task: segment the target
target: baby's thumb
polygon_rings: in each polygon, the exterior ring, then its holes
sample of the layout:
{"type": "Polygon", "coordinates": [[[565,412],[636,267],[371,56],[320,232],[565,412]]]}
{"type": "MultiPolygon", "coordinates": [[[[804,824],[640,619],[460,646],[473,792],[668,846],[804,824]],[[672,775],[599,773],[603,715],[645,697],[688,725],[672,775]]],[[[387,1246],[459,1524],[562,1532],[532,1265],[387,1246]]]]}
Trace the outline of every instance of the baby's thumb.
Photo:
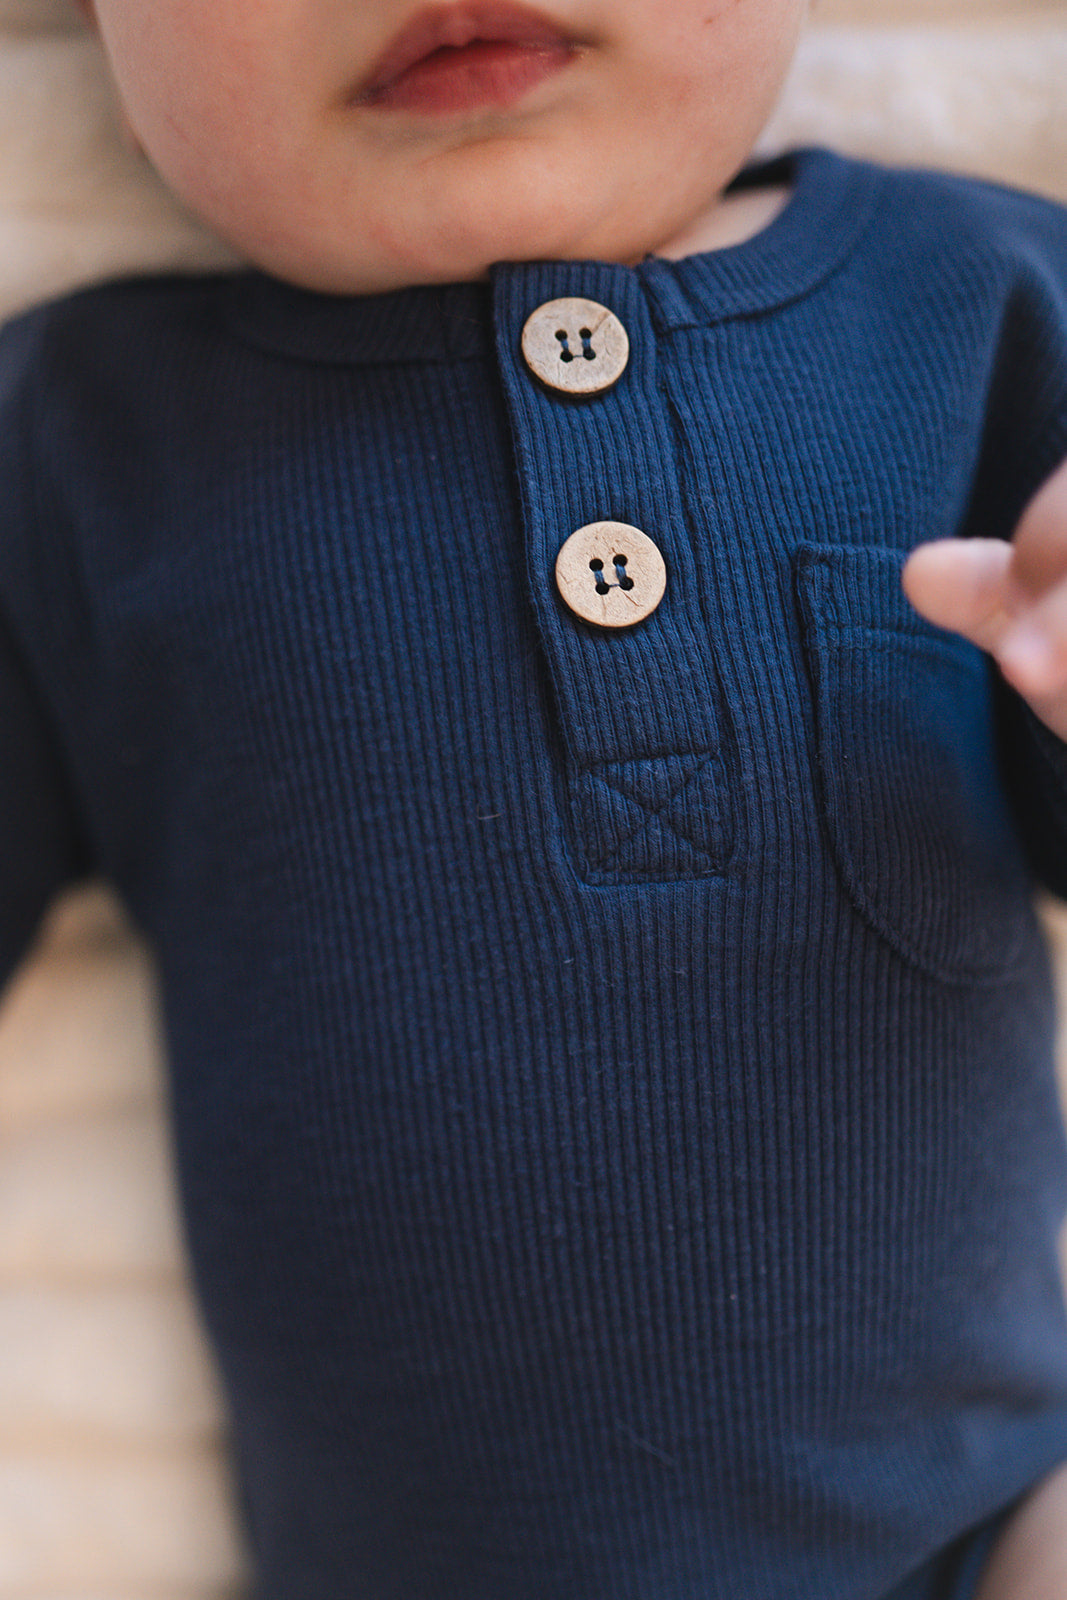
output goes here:
{"type": "Polygon", "coordinates": [[[994,652],[1011,623],[1009,570],[1012,560],[1012,546],[999,540],[944,539],[919,546],[908,559],[903,571],[903,589],[910,603],[930,622],[963,635],[983,650],[994,652]]]}

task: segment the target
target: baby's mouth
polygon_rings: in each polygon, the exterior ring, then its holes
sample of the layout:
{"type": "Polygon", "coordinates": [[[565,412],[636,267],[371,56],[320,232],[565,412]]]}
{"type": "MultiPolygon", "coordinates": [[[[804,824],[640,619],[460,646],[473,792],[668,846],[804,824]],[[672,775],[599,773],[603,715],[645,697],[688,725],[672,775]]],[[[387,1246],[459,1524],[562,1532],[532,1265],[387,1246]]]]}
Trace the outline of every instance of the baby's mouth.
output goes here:
{"type": "Polygon", "coordinates": [[[575,57],[579,45],[539,13],[507,0],[475,0],[469,3],[430,8],[420,13],[397,35],[351,99],[353,106],[384,110],[445,114],[514,103],[545,78],[566,66],[575,57]]]}

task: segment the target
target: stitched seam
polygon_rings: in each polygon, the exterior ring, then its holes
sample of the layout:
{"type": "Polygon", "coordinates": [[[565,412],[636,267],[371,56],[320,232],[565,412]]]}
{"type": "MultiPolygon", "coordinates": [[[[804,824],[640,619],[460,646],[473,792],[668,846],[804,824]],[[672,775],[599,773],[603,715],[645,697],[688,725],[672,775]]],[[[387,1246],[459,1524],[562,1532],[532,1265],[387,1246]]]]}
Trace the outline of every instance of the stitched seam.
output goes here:
{"type": "MultiPolygon", "coordinates": [[[[606,868],[617,858],[621,850],[661,815],[684,791],[692,782],[712,764],[713,757],[709,754],[700,763],[660,804],[649,810],[637,799],[623,790],[595,769],[590,769],[587,776],[602,784],[610,791],[640,808],[643,813],[642,819],[627,833],[615,841],[609,850],[599,857],[590,857],[593,867],[606,868]]],[[[708,851],[703,850],[668,824],[662,824],[671,834],[709,862],[713,859],[708,851]]]]}

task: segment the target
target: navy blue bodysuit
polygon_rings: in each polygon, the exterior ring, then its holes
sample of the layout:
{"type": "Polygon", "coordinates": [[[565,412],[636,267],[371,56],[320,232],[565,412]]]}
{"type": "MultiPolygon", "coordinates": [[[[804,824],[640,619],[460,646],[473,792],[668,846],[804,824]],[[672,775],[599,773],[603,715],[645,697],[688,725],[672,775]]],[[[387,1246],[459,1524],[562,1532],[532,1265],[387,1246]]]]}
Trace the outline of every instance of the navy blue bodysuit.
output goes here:
{"type": "Polygon", "coordinates": [[[1067,212],[964,180],[882,171],[815,151],[742,176],[796,185],[783,215],[748,244],[679,262],[506,264],[488,282],[334,300],[247,273],[105,285],[25,315],[0,340],[0,958],[10,971],[55,889],[89,872],[114,882],[155,951],[163,993],[177,1159],[196,1282],[227,1390],[260,1600],[870,1600],[938,1597],[946,1553],[1067,1456],[1067,1335],[1054,1242],[1067,1202],[1047,957],[1030,906],[1035,877],[1067,892],[1067,757],[967,644],[920,621],[899,590],[906,551],[942,534],[1008,537],[1029,497],[1067,454],[1067,212]],[[664,554],[668,586],[658,610],[633,628],[607,632],[575,617],[556,589],[555,554],[573,530],[604,518],[640,527],[664,554]],[[519,339],[531,311],[567,295],[609,307],[630,336],[630,365],[610,390],[572,400],[534,378],[519,339]]]}

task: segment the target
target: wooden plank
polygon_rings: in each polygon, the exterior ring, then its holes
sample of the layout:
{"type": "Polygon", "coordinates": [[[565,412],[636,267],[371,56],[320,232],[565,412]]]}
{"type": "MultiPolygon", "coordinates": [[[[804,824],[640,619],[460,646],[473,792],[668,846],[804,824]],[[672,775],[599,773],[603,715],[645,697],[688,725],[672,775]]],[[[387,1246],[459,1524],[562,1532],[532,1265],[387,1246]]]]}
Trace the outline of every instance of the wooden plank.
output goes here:
{"type": "Polygon", "coordinates": [[[904,23],[919,26],[958,22],[986,22],[1002,20],[1018,24],[1031,20],[1047,22],[1062,21],[1067,25],[1067,0],[815,0],[813,25],[858,24],[886,25],[904,23]]]}

